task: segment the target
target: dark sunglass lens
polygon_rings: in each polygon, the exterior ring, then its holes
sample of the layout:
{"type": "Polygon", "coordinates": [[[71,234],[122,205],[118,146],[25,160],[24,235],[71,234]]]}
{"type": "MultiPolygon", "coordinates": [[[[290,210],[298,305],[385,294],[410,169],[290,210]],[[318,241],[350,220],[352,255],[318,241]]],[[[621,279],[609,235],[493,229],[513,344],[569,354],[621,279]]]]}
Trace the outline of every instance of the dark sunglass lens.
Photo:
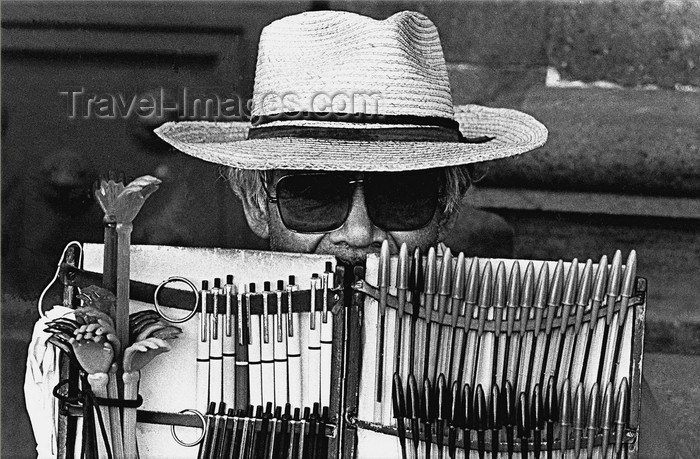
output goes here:
{"type": "Polygon", "coordinates": [[[337,175],[315,174],[299,174],[282,177],[276,184],[276,195],[281,218],[286,227],[294,231],[310,233],[331,231],[341,226],[347,217],[351,201],[350,197],[352,192],[346,179],[337,175]]]}
{"type": "Polygon", "coordinates": [[[413,172],[391,173],[378,173],[369,175],[365,182],[365,197],[369,216],[376,225],[388,231],[410,231],[425,227],[432,219],[438,206],[439,192],[439,174],[434,171],[417,171],[413,172]]]}

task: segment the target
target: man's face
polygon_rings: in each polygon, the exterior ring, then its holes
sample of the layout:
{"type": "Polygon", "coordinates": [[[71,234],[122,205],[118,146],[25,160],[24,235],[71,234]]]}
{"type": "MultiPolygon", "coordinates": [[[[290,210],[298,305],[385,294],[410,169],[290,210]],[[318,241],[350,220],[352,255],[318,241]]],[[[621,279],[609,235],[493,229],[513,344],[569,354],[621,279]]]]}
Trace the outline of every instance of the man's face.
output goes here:
{"type": "MultiPolygon", "coordinates": [[[[426,250],[438,241],[442,213],[436,209],[427,225],[415,230],[407,231],[386,231],[375,225],[370,218],[365,201],[366,187],[361,182],[354,186],[349,214],[340,228],[322,233],[303,233],[292,231],[283,223],[277,204],[268,203],[268,217],[270,246],[272,250],[290,252],[330,254],[347,263],[354,264],[363,263],[368,253],[379,252],[383,240],[388,240],[392,254],[397,252],[404,241],[411,250],[416,247],[426,250]]],[[[290,171],[274,171],[269,182],[273,186],[281,176],[290,174],[290,171]]]]}

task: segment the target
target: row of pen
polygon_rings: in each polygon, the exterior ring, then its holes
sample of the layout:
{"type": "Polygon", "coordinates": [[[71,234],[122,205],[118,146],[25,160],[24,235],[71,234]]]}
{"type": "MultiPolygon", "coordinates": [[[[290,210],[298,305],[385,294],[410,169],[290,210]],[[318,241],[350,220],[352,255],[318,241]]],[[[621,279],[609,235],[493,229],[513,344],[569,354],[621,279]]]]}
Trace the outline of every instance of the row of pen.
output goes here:
{"type": "Polygon", "coordinates": [[[590,259],[585,262],[529,262],[524,266],[517,260],[484,260],[466,257],[461,253],[455,258],[447,248],[440,258],[432,247],[424,258],[418,248],[411,259],[405,246],[401,247],[398,257],[391,258],[385,243],[376,264],[378,287],[364,286],[378,301],[365,304],[363,365],[359,412],[360,419],[384,425],[391,423],[391,405],[386,395],[392,391],[392,375],[396,372],[406,381],[411,373],[418,381],[435,380],[444,373],[448,384],[459,380],[476,387],[504,386],[508,380],[517,393],[528,392],[537,384],[543,386],[551,375],[560,388],[566,379],[575,387],[581,382],[588,391],[595,384],[619,383],[622,378],[631,378],[633,360],[632,353],[635,314],[627,312],[635,308],[636,252],[631,251],[623,267],[621,252],[617,250],[610,265],[605,254],[596,266],[590,259]]]}
{"type": "Polygon", "coordinates": [[[572,459],[585,458],[621,458],[627,451],[624,441],[629,420],[630,390],[626,377],[616,386],[611,381],[603,386],[593,385],[590,391],[584,391],[583,382],[572,388],[568,378],[558,392],[554,377],[550,377],[546,387],[536,384],[530,392],[517,392],[509,380],[502,386],[472,386],[455,381],[449,388],[442,373],[434,386],[428,378],[420,384],[412,374],[405,382],[397,372],[392,380],[392,404],[402,458],[470,458],[524,458],[556,457],[572,459]]]}
{"type": "Polygon", "coordinates": [[[211,402],[206,415],[205,435],[199,447],[198,459],[271,459],[275,458],[298,459],[322,459],[328,456],[328,437],[334,434],[330,430],[328,407],[319,408],[319,403],[314,403],[312,408],[307,407],[302,410],[298,408],[292,409],[289,403],[273,408],[273,403],[267,403],[265,409],[260,405],[255,408],[251,405],[246,409],[227,408],[225,403],[216,404],[211,402]]]}
{"type": "Polygon", "coordinates": [[[327,263],[325,273],[314,275],[300,286],[293,275],[286,282],[278,280],[274,290],[270,282],[264,281],[261,292],[255,283],[235,285],[231,275],[227,276],[225,285],[221,286],[221,278],[214,279],[213,289],[206,280],[202,282],[199,318],[199,337],[197,345],[196,384],[196,408],[203,412],[210,402],[222,402],[237,409],[246,409],[248,405],[261,406],[271,402],[275,406],[284,406],[288,403],[294,408],[312,407],[315,402],[327,407],[330,401],[333,316],[329,302],[335,282],[331,264],[327,263]]]}

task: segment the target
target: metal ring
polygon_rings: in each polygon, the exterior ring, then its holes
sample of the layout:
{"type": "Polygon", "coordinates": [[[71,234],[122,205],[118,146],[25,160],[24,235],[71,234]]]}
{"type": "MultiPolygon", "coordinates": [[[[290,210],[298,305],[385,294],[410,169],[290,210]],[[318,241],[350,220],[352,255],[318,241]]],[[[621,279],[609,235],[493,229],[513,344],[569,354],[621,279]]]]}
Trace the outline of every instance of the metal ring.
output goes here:
{"type": "Polygon", "coordinates": [[[185,409],[179,412],[179,414],[183,414],[188,412],[197,415],[200,419],[202,423],[202,428],[200,436],[197,440],[191,443],[185,443],[179,438],[175,432],[175,425],[171,425],[171,434],[174,440],[180,445],[186,447],[192,447],[200,443],[203,439],[205,435],[206,427],[206,420],[202,414],[198,411],[194,409],[185,409]]]}
{"type": "Polygon", "coordinates": [[[157,286],[154,295],[154,305],[157,312],[162,318],[171,323],[182,323],[189,320],[197,313],[200,299],[198,290],[194,283],[186,278],[178,276],[173,276],[162,282],[157,286]],[[158,299],[158,294],[161,288],[171,282],[176,282],[178,281],[187,284],[192,290],[195,296],[195,301],[193,309],[189,313],[188,315],[182,318],[172,318],[166,315],[161,309],[158,299]]]}

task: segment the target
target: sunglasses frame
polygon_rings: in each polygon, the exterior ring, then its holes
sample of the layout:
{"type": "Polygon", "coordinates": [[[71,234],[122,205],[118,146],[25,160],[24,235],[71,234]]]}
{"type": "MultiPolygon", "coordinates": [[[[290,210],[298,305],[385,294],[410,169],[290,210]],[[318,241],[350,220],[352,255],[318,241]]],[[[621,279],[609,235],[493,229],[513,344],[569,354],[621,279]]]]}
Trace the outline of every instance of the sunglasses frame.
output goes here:
{"type": "MultiPolygon", "coordinates": [[[[281,176],[274,182],[273,187],[268,187],[268,173],[272,171],[266,171],[262,185],[267,197],[268,202],[276,205],[282,222],[287,229],[292,232],[298,234],[326,234],[341,229],[345,224],[352,208],[352,204],[349,206],[347,214],[339,226],[327,230],[317,231],[300,231],[289,227],[282,217],[283,214],[278,197],[271,195],[270,188],[274,188],[275,192],[277,191],[277,186],[280,181],[288,177],[295,176],[324,176],[337,171],[319,172],[303,172],[287,174],[281,176]]],[[[366,180],[363,176],[367,173],[360,173],[362,177],[355,179],[351,178],[353,173],[347,173],[350,179],[344,183],[357,186],[357,184],[364,184],[366,180]]],[[[423,225],[412,229],[402,230],[386,230],[372,221],[373,224],[383,230],[391,232],[396,231],[415,231],[424,228],[430,224],[431,218],[423,225]]],[[[438,175],[438,200],[436,204],[435,211],[440,207],[440,197],[443,188],[442,183],[442,179],[438,175]]],[[[367,208],[366,195],[365,197],[365,205],[367,208]]]]}

